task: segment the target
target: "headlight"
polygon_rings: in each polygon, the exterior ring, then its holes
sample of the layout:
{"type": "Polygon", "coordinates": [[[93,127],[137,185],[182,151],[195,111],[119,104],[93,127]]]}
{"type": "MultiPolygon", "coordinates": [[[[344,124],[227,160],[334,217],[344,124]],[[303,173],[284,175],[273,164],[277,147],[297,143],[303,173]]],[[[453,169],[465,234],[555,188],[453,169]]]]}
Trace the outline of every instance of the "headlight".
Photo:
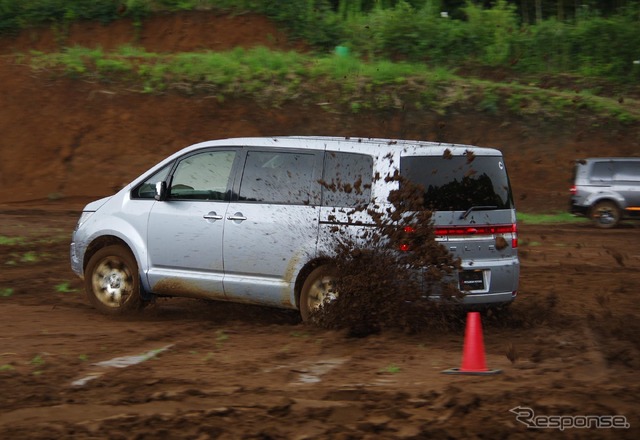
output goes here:
{"type": "Polygon", "coordinates": [[[93,215],[95,211],[83,211],[76,225],[75,230],[77,231],[82,224],[86,221],[93,215]]]}

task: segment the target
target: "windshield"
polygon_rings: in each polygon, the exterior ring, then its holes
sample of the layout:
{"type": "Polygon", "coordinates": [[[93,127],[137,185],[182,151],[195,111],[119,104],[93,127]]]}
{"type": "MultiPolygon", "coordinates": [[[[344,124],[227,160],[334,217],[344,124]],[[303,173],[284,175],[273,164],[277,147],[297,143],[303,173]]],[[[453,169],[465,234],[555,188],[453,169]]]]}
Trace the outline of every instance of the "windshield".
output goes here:
{"type": "Polygon", "coordinates": [[[401,157],[400,166],[401,175],[414,183],[421,185],[425,189],[424,198],[425,208],[438,211],[465,211],[473,207],[478,207],[498,209],[509,209],[513,207],[510,185],[502,157],[498,156],[446,156],[407,156],[401,157]]]}

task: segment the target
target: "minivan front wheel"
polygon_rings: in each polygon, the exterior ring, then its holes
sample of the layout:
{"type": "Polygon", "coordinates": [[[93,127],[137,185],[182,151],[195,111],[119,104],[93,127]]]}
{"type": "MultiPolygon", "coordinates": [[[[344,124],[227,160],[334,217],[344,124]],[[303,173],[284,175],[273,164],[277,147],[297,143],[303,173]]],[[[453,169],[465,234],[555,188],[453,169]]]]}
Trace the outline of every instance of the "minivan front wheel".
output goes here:
{"type": "Polygon", "coordinates": [[[337,276],[337,271],[334,265],[324,265],[318,267],[311,272],[306,279],[301,290],[300,301],[300,312],[303,321],[308,322],[313,312],[319,310],[324,304],[337,298],[338,293],[336,288],[337,276]]]}
{"type": "Polygon", "coordinates": [[[138,266],[134,257],[126,247],[119,245],[110,245],[99,250],[90,258],[85,271],[85,288],[89,301],[102,313],[116,315],[139,310],[144,307],[144,302],[141,296],[138,266]]]}
{"type": "Polygon", "coordinates": [[[618,225],[621,217],[620,209],[618,207],[614,202],[608,201],[601,201],[594,205],[591,210],[591,218],[596,226],[600,228],[612,228],[618,225]]]}

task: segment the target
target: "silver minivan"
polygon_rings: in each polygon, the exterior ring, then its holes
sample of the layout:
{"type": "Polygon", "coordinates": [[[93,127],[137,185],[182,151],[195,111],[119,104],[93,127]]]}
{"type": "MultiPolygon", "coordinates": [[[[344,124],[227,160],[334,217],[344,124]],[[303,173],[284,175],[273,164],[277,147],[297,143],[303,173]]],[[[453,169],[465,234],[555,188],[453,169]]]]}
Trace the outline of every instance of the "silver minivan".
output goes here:
{"type": "Polygon", "coordinates": [[[600,158],[590,158],[577,160],[573,170],[573,183],[571,187],[570,212],[574,214],[589,217],[598,228],[615,228],[623,218],[640,218],[640,157],[602,157],[600,158]]]}
{"type": "MultiPolygon", "coordinates": [[[[508,176],[501,152],[495,149],[461,145],[402,140],[332,137],[272,137],[215,140],[192,145],[165,159],[112,196],[89,203],[82,212],[70,245],[71,268],[84,281],[88,299],[103,313],[115,314],[138,309],[159,296],[178,296],[259,304],[299,310],[304,319],[330,295],[323,291],[331,262],[331,244],[337,229],[354,227],[349,208],[364,205],[384,213],[390,192],[400,184],[396,181],[379,177],[398,174],[424,188],[424,206],[431,211],[437,241],[461,261],[458,286],[465,294],[463,303],[470,306],[493,306],[509,304],[516,296],[519,277],[516,218],[508,176]],[[341,185],[326,184],[340,181],[341,185]]],[[[357,221],[358,227],[366,227],[366,222],[357,221]]]]}

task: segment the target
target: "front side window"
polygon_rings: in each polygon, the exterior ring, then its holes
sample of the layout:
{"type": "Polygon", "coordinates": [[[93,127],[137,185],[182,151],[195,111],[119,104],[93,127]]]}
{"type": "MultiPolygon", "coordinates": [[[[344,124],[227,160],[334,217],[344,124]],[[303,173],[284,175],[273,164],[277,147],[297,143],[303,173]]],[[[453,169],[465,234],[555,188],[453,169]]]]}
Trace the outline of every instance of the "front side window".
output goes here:
{"type": "Polygon", "coordinates": [[[170,182],[168,198],[182,200],[228,200],[229,196],[228,187],[236,151],[208,151],[201,153],[195,154],[181,160],[176,167],[170,182]]]}
{"type": "Polygon", "coordinates": [[[509,181],[502,157],[496,156],[476,156],[470,157],[465,156],[409,156],[401,158],[400,173],[414,183],[421,185],[424,189],[424,204],[425,208],[438,211],[465,211],[474,206],[492,207],[496,209],[509,209],[513,206],[509,181]]]}
{"type": "Polygon", "coordinates": [[[133,199],[154,199],[155,195],[156,188],[156,183],[165,180],[170,169],[172,164],[170,164],[165,166],[153,174],[148,178],[141,184],[136,187],[132,192],[131,195],[133,199]]]}
{"type": "Polygon", "coordinates": [[[315,155],[306,153],[274,151],[267,152],[259,151],[249,151],[246,158],[245,165],[239,192],[239,200],[244,201],[270,203],[314,205],[318,203],[318,186],[313,177],[314,171],[315,155]]]}

